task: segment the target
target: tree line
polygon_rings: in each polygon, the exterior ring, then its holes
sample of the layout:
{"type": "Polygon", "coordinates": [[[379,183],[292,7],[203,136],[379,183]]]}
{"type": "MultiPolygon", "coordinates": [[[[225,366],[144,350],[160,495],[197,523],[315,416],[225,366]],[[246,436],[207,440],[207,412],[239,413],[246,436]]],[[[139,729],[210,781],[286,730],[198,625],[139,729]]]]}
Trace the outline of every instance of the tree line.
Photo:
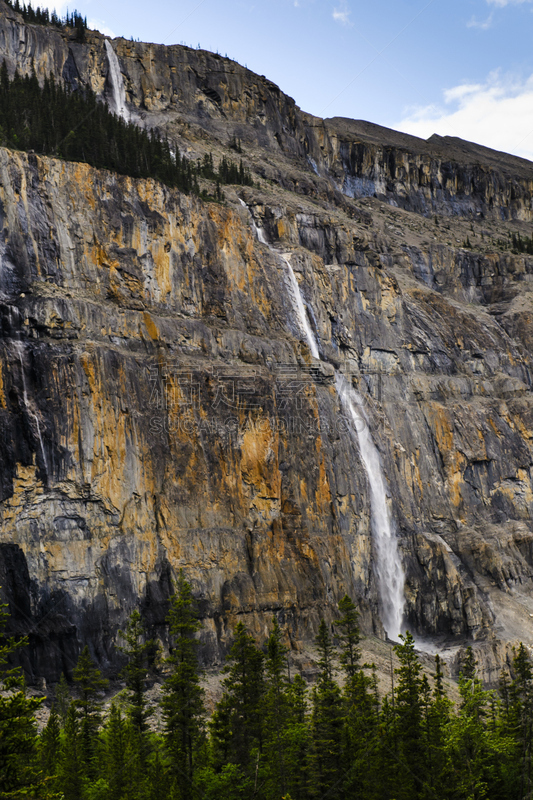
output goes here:
{"type": "Polygon", "coordinates": [[[519,253],[525,253],[533,256],[533,235],[529,238],[526,234],[523,238],[520,233],[514,233],[513,231],[511,239],[511,247],[514,252],[519,253]]]}
{"type": "Polygon", "coordinates": [[[467,649],[459,679],[460,702],[456,705],[448,698],[438,655],[431,681],[424,672],[408,632],[394,648],[399,662],[390,694],[379,696],[375,665],[362,664],[357,609],[349,597],[342,598],[334,631],[322,620],[317,637],[318,677],[310,688],[299,674],[291,675],[283,632],[275,617],[265,647],[260,647],[242,623],[237,624],[224,673],[222,696],[208,717],[197,656],[199,622],[190,585],[180,573],[168,613],[169,653],[165,659],[162,695],[157,710],[146,701],[147,678],[157,647],[147,636],[140,613],[135,610],[120,637],[125,688],[103,714],[103,693],[107,684],[84,647],[68,686],[64,676],[56,688],[48,724],[38,734],[34,716],[42,700],[28,696],[21,671],[8,668],[9,655],[25,644],[5,636],[6,606],[0,609],[0,678],[0,798],[40,798],[70,800],[251,800],[313,800],[317,798],[356,800],[523,800],[532,796],[533,668],[529,652],[523,644],[516,649],[510,674],[502,674],[499,691],[486,691],[476,674],[476,664],[471,648],[467,649]]]}
{"type": "Polygon", "coordinates": [[[100,169],[105,169],[136,178],[152,178],[186,193],[194,193],[206,199],[223,200],[221,184],[254,185],[249,169],[224,157],[216,168],[211,153],[197,161],[188,160],[155,131],[147,131],[111,112],[105,103],[101,102],[89,88],[77,91],[55,81],[53,75],[45,79],[41,87],[35,73],[22,77],[17,71],[10,81],[5,60],[0,69],[0,145],[15,149],[63,158],[69,161],[83,162],[100,169]],[[214,191],[200,190],[199,181],[200,177],[215,183],[214,191]]]}
{"type": "Polygon", "coordinates": [[[6,4],[12,8],[15,12],[21,14],[25,22],[32,24],[45,25],[50,25],[59,29],[68,28],[76,29],[78,41],[84,41],[84,33],[88,29],[87,18],[82,16],[76,9],[70,13],[68,11],[64,17],[60,17],[54,9],[51,13],[47,7],[42,8],[38,6],[35,8],[30,4],[20,3],[20,0],[5,0],[6,4]]]}

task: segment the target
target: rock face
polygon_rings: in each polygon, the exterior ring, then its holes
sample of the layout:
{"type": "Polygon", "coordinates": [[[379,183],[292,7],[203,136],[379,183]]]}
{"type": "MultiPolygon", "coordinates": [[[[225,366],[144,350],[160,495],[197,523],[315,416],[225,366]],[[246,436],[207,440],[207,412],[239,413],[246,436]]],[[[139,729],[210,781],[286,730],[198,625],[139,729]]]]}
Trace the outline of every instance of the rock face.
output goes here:
{"type": "MultiPolygon", "coordinates": [[[[495,679],[509,642],[532,640],[533,539],[532,258],[510,252],[510,233],[530,233],[533,164],[468,143],[434,137],[426,142],[364,123],[310,118],[272,83],[219,56],[201,51],[115,40],[130,115],[139,125],[156,126],[192,157],[211,151],[218,157],[238,138],[258,187],[226,189],[226,204],[207,204],[162,186],[31,154],[0,150],[1,253],[0,272],[0,582],[18,630],[31,632],[28,670],[51,681],[71,668],[86,641],[103,668],[113,668],[115,634],[137,604],[161,637],[172,578],[182,567],[193,584],[204,617],[203,658],[211,662],[221,658],[240,618],[261,638],[274,613],[286,624],[295,648],[314,636],[320,617],[332,618],[345,591],[358,600],[364,629],[382,636],[366,472],[334,387],[334,369],[343,369],[363,396],[374,439],[380,452],[406,573],[407,622],[420,636],[452,647],[475,641],[488,679],[495,679]],[[314,360],[295,319],[283,255],[290,258],[323,361],[314,360]],[[257,241],[245,203],[272,247],[257,241]]],[[[69,40],[69,33],[27,24],[0,2],[0,48],[10,69],[54,75],[76,87],[88,85],[109,101],[113,95],[104,37],[91,31],[83,44],[69,40]]]]}

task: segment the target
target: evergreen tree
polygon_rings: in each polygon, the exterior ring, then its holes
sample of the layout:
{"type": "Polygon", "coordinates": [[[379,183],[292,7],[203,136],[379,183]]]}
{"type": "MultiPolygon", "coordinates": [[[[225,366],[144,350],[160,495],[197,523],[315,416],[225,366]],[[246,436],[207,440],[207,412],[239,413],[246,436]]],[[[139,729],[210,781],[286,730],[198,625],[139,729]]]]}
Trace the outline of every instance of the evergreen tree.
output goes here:
{"type": "Polygon", "coordinates": [[[72,698],[71,697],[69,688],[64,673],[61,673],[60,680],[56,687],[55,694],[55,700],[54,707],[58,715],[61,727],[64,727],[68,713],[72,698]]]}
{"type": "Polygon", "coordinates": [[[375,670],[371,678],[361,669],[346,681],[343,693],[345,712],[345,738],[344,749],[348,755],[345,785],[348,796],[363,797],[368,800],[375,796],[380,777],[379,750],[380,746],[379,703],[375,670]]]}
{"type": "Polygon", "coordinates": [[[47,724],[41,734],[39,741],[39,750],[41,771],[45,777],[49,779],[50,787],[55,788],[58,784],[58,776],[61,754],[61,730],[59,717],[53,705],[51,711],[47,724]]]}
{"type": "Polygon", "coordinates": [[[422,684],[421,666],[415,651],[415,641],[408,631],[404,636],[400,634],[401,644],[393,647],[401,664],[395,671],[397,681],[394,699],[394,707],[398,764],[398,798],[414,798],[424,796],[428,776],[425,755],[425,740],[423,731],[422,684]]]}
{"type": "Polygon", "coordinates": [[[165,732],[165,741],[175,778],[177,797],[190,798],[194,793],[197,749],[202,736],[202,729],[204,713],[203,692],[200,683],[195,633],[201,629],[194,603],[191,587],[180,571],[175,594],[172,598],[168,618],[171,645],[170,654],[166,661],[170,671],[163,687],[163,698],[161,702],[165,732]]]}
{"type": "Polygon", "coordinates": [[[289,706],[285,673],[287,650],[282,643],[282,632],[276,617],[273,617],[273,628],[267,643],[266,674],[265,694],[263,701],[263,732],[265,759],[267,765],[268,781],[271,786],[271,792],[272,796],[280,797],[286,795],[287,780],[284,747],[284,743],[286,727],[289,721],[289,706]]]}
{"type": "Polygon", "coordinates": [[[460,675],[462,675],[465,680],[473,680],[476,675],[476,670],[477,662],[475,659],[472,647],[469,645],[466,649],[465,654],[462,659],[461,664],[460,675]]]}
{"type": "Polygon", "coordinates": [[[524,646],[522,642],[514,653],[513,664],[513,679],[509,689],[508,730],[516,742],[519,767],[519,791],[520,797],[530,797],[532,789],[532,777],[533,701],[533,669],[530,657],[524,646]]]}
{"type": "Polygon", "coordinates": [[[343,757],[343,736],[344,712],[340,688],[333,677],[333,667],[334,649],[326,623],[323,619],[320,624],[316,640],[319,657],[318,665],[320,670],[317,681],[312,693],[311,736],[311,769],[313,780],[312,795],[321,797],[329,792],[333,795],[341,790],[345,765],[343,757]]]}
{"type": "Polygon", "coordinates": [[[236,765],[242,772],[244,784],[251,792],[255,784],[263,746],[262,735],[262,705],[264,690],[264,656],[257,646],[253,637],[249,635],[243,623],[238,623],[234,631],[235,639],[228,656],[228,665],[224,668],[227,675],[223,682],[224,693],[216,708],[211,725],[215,770],[220,772],[226,764],[236,765]]]}
{"type": "Polygon", "coordinates": [[[78,698],[74,700],[74,707],[78,710],[80,718],[80,754],[88,777],[94,777],[95,773],[94,759],[95,755],[97,734],[101,719],[101,703],[100,696],[109,683],[104,679],[91,658],[88,647],[85,646],[80,655],[76,666],[73,671],[73,677],[77,687],[78,698]]]}
{"type": "MultiPolygon", "coordinates": [[[[195,187],[190,162],[172,154],[169,145],[153,132],[148,132],[112,114],[105,104],[99,101],[89,88],[74,92],[60,84],[56,84],[52,75],[40,86],[35,74],[23,77],[17,71],[11,80],[4,65],[0,77],[0,124],[1,144],[13,148],[62,157],[68,160],[86,162],[95,167],[108,169],[137,178],[152,177],[186,192],[192,191],[195,187]]],[[[83,28],[79,23],[77,28],[79,36],[83,28]]]]}
{"type": "Polygon", "coordinates": [[[82,796],[84,768],[82,758],[82,743],[78,716],[75,704],[72,702],[68,710],[64,731],[59,769],[59,784],[64,800],[79,800],[82,796]]]}
{"type": "Polygon", "coordinates": [[[438,653],[435,657],[435,668],[433,696],[429,701],[425,684],[422,691],[423,701],[423,716],[424,720],[429,790],[428,797],[438,796],[444,798],[450,794],[451,782],[449,767],[446,754],[446,742],[447,728],[450,718],[452,704],[446,695],[441,660],[438,653]]]}
{"type": "Polygon", "coordinates": [[[377,797],[381,800],[386,800],[397,797],[401,786],[402,772],[399,767],[400,761],[398,743],[398,731],[394,705],[394,694],[383,697],[379,719],[379,739],[377,765],[377,797]]]}
{"type": "Polygon", "coordinates": [[[122,673],[126,681],[130,706],[129,715],[133,726],[141,736],[147,729],[147,720],[151,714],[145,699],[145,683],[150,657],[154,653],[156,645],[153,640],[146,640],[146,633],[139,611],[135,610],[131,615],[125,632],[119,630],[119,634],[126,644],[118,647],[119,651],[126,655],[127,661],[122,673]]]}
{"type": "Polygon", "coordinates": [[[163,762],[160,747],[156,747],[148,766],[147,779],[147,790],[145,794],[146,800],[167,800],[171,795],[171,786],[169,770],[163,762]]]}
{"type": "Polygon", "coordinates": [[[345,790],[348,796],[371,798],[379,782],[378,771],[379,727],[378,723],[379,705],[375,672],[373,678],[365,674],[360,663],[361,655],[359,645],[361,637],[358,622],[359,615],[352,600],[346,594],[339,603],[339,610],[343,616],[335,623],[339,631],[338,635],[340,642],[340,662],[343,667],[346,677],[343,693],[345,713],[344,750],[347,755],[347,770],[344,782],[345,790]]]}
{"type": "MultiPolygon", "coordinates": [[[[508,798],[505,782],[505,765],[512,754],[512,742],[509,737],[494,730],[487,725],[486,718],[491,694],[483,689],[481,682],[475,677],[467,678],[462,671],[459,681],[459,687],[461,702],[458,715],[451,718],[447,727],[446,748],[451,771],[451,782],[455,790],[455,796],[469,800],[480,800],[487,797],[493,800],[508,798]]],[[[472,674],[472,670],[469,666],[467,674],[472,674]]]]}
{"type": "Polygon", "coordinates": [[[9,661],[12,656],[27,644],[27,640],[8,636],[6,630],[8,620],[7,605],[1,604],[0,609],[0,797],[9,800],[30,796],[33,792],[37,793],[39,784],[35,760],[37,740],[36,735],[35,712],[40,706],[43,700],[27,697],[23,674],[19,668],[10,668],[9,661]]]}
{"type": "MultiPolygon", "coordinates": [[[[112,703],[110,713],[105,732],[107,785],[108,789],[108,800],[120,800],[127,795],[124,789],[126,782],[126,744],[125,725],[120,712],[114,703],[112,703]]],[[[128,764],[128,769],[133,765],[128,764]]]]}
{"type": "Polygon", "coordinates": [[[498,688],[499,693],[502,705],[502,721],[508,721],[511,708],[511,686],[508,673],[505,669],[502,669],[499,679],[498,688]]]}
{"type": "Polygon", "coordinates": [[[310,770],[310,749],[311,745],[306,683],[298,673],[288,688],[287,695],[289,710],[289,722],[284,740],[284,753],[285,771],[288,788],[287,796],[290,796],[291,800],[306,800],[309,796],[310,770]]]}
{"type": "MultiPolygon", "coordinates": [[[[154,747],[162,750],[164,746],[160,738],[146,733],[141,735],[128,716],[122,723],[125,767],[122,774],[122,787],[123,797],[129,800],[146,800],[153,792],[157,798],[166,785],[166,797],[173,797],[171,789],[171,782],[167,781],[152,790],[150,780],[153,773],[153,764],[150,760],[158,753],[153,753],[154,747]]],[[[158,780],[162,781],[162,776],[159,776],[158,780]]]]}
{"type": "Polygon", "coordinates": [[[340,661],[346,673],[348,680],[360,671],[360,661],[361,653],[359,647],[361,637],[358,623],[359,615],[353,602],[346,594],[339,603],[339,610],[343,616],[335,623],[339,631],[338,635],[341,646],[341,652],[340,661]]]}

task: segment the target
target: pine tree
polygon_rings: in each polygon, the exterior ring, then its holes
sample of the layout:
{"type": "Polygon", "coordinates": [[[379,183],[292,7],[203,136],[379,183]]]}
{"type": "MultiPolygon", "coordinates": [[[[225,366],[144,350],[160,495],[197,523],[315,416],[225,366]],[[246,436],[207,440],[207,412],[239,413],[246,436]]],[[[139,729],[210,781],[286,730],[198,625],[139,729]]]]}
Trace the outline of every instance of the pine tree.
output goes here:
{"type": "Polygon", "coordinates": [[[398,731],[394,705],[394,694],[383,697],[379,718],[379,732],[377,762],[377,798],[396,798],[401,790],[402,773],[400,768],[400,763],[398,743],[398,731]]]}
{"type": "Polygon", "coordinates": [[[197,748],[201,739],[204,713],[203,692],[200,682],[195,633],[202,627],[197,617],[191,586],[180,571],[175,594],[172,598],[168,618],[171,645],[170,654],[166,661],[169,669],[169,674],[163,686],[163,698],[161,702],[164,723],[166,747],[175,777],[177,797],[190,798],[194,792],[197,748]]]}
{"type": "Polygon", "coordinates": [[[88,647],[86,645],[80,655],[76,666],[73,671],[73,677],[77,687],[78,697],[74,702],[74,707],[78,710],[80,718],[80,743],[81,747],[80,754],[88,777],[94,777],[95,773],[94,759],[95,755],[97,733],[101,720],[101,703],[100,696],[109,683],[104,679],[91,658],[88,647]]]}
{"type": "MultiPolygon", "coordinates": [[[[508,795],[505,783],[506,777],[506,764],[513,753],[513,743],[510,737],[487,724],[487,715],[492,694],[484,690],[480,681],[477,677],[467,678],[463,670],[459,679],[459,689],[461,701],[458,715],[450,719],[446,734],[446,747],[448,760],[451,767],[451,783],[458,797],[470,800],[479,800],[489,797],[493,800],[506,800],[508,795]]],[[[469,658],[468,675],[475,669],[475,664],[469,658]]]]}
{"type": "Polygon", "coordinates": [[[359,647],[361,637],[358,622],[359,615],[352,600],[346,594],[339,603],[339,610],[342,616],[335,624],[339,631],[338,636],[340,643],[340,662],[346,675],[346,679],[342,695],[345,709],[344,750],[348,755],[346,776],[344,782],[345,790],[349,796],[361,796],[371,798],[377,784],[379,727],[378,723],[379,703],[377,698],[375,676],[372,678],[365,674],[360,662],[361,654],[359,647]]]}
{"type": "Polygon", "coordinates": [[[106,774],[108,790],[108,800],[120,800],[125,796],[124,787],[126,780],[126,744],[125,725],[119,709],[112,702],[109,717],[105,728],[106,762],[106,774]]]}
{"type": "Polygon", "coordinates": [[[319,655],[319,675],[312,694],[311,735],[311,771],[313,778],[312,795],[320,797],[328,793],[333,794],[341,789],[345,765],[343,757],[343,740],[344,712],[340,688],[333,677],[333,669],[334,649],[326,623],[323,619],[320,624],[316,640],[316,644],[319,655]]]}
{"type": "Polygon", "coordinates": [[[82,745],[78,715],[73,701],[69,708],[65,725],[59,769],[59,783],[64,800],[79,800],[82,796],[83,778],[82,745]]]}
{"type": "Polygon", "coordinates": [[[467,680],[471,680],[475,678],[476,674],[476,670],[477,662],[475,659],[472,646],[469,645],[466,649],[465,654],[462,659],[461,664],[460,674],[467,680]]]}
{"type": "Polygon", "coordinates": [[[41,734],[39,741],[39,746],[40,764],[43,775],[48,778],[51,786],[55,788],[58,782],[58,775],[61,753],[61,730],[59,717],[53,705],[52,707],[48,721],[41,734]]]}
{"type": "Polygon", "coordinates": [[[163,785],[159,785],[156,789],[151,787],[150,782],[153,769],[153,759],[158,750],[162,750],[164,746],[160,737],[156,737],[152,734],[140,735],[138,731],[133,724],[131,718],[128,717],[122,721],[124,745],[124,757],[125,767],[123,771],[122,788],[123,797],[129,800],[146,800],[153,793],[158,797],[166,785],[166,797],[174,797],[171,790],[171,783],[159,775],[159,781],[163,780],[163,785]]]}
{"type": "Polygon", "coordinates": [[[144,800],[167,800],[171,795],[171,787],[169,770],[163,762],[161,752],[161,747],[157,746],[148,764],[147,777],[147,789],[144,800]]]}
{"type": "Polygon", "coordinates": [[[532,789],[532,755],[533,733],[533,667],[528,652],[522,642],[515,652],[513,660],[513,680],[509,689],[510,703],[510,709],[509,718],[511,722],[511,734],[517,742],[520,768],[520,797],[529,797],[532,789]]]}
{"type": "Polygon", "coordinates": [[[273,617],[273,628],[267,643],[266,674],[265,694],[263,700],[263,733],[268,792],[274,797],[281,797],[286,794],[287,786],[287,768],[285,760],[286,733],[291,721],[288,691],[288,683],[285,673],[287,650],[282,643],[282,632],[276,617],[273,617]]]}
{"type": "Polygon", "coordinates": [[[228,665],[224,668],[227,675],[223,682],[224,695],[217,705],[211,723],[211,729],[215,769],[220,772],[225,764],[233,764],[240,768],[246,785],[253,787],[260,762],[263,744],[262,737],[262,705],[264,690],[264,656],[257,646],[254,639],[247,631],[243,623],[238,623],[234,632],[235,639],[228,656],[228,665]]]}
{"type": "Polygon", "coordinates": [[[429,792],[429,797],[436,795],[443,798],[447,796],[451,783],[449,768],[446,756],[446,743],[447,727],[450,719],[452,704],[446,694],[440,656],[436,654],[435,659],[435,669],[433,695],[432,700],[428,699],[425,684],[422,692],[423,700],[423,715],[425,731],[429,792]]]}
{"type": "Polygon", "coordinates": [[[409,799],[423,796],[428,776],[427,771],[422,715],[422,669],[416,653],[414,639],[408,631],[404,636],[400,634],[401,644],[393,647],[401,664],[395,671],[397,682],[394,698],[394,705],[398,762],[399,785],[397,794],[399,798],[409,799]]]}
{"type": "MultiPolygon", "coordinates": [[[[35,74],[21,76],[17,71],[10,81],[7,66],[2,65],[0,77],[0,134],[3,144],[10,147],[61,157],[75,161],[84,161],[97,168],[104,168],[135,177],[153,177],[185,192],[198,191],[191,163],[178,155],[174,157],[167,142],[112,114],[106,106],[98,101],[89,87],[82,92],[72,92],[63,85],[56,84],[52,75],[46,78],[41,88],[35,74]]],[[[70,20],[80,40],[85,34],[85,21],[76,13],[70,20]]]]}
{"type": "Polygon", "coordinates": [[[55,701],[54,706],[58,715],[61,726],[64,727],[68,713],[72,698],[70,692],[64,673],[61,673],[60,680],[56,687],[55,694],[55,701]]]}
{"type": "Polygon", "coordinates": [[[309,795],[310,771],[309,767],[310,757],[310,732],[307,697],[307,685],[301,676],[297,673],[288,689],[289,722],[284,742],[284,756],[288,786],[288,795],[293,800],[307,800],[309,795]]]}
{"type": "Polygon", "coordinates": [[[511,685],[508,672],[504,669],[501,670],[498,685],[498,689],[502,705],[502,720],[507,721],[509,717],[511,708],[511,685]]]}
{"type": "Polygon", "coordinates": [[[8,620],[7,605],[1,604],[0,609],[0,798],[12,800],[37,794],[40,781],[37,774],[36,755],[37,735],[34,712],[40,707],[42,700],[28,697],[22,672],[19,668],[10,668],[8,663],[10,658],[27,644],[27,640],[8,636],[6,630],[8,620]]]}
{"type": "Polygon", "coordinates": [[[341,652],[340,661],[346,673],[348,680],[360,671],[360,663],[361,653],[359,647],[361,636],[358,622],[359,616],[355,604],[346,594],[339,603],[339,610],[343,616],[334,624],[339,630],[338,636],[341,646],[341,652]]]}
{"type": "Polygon", "coordinates": [[[139,611],[135,610],[131,615],[125,632],[119,630],[119,635],[124,640],[125,644],[117,649],[127,657],[127,662],[122,672],[125,679],[130,705],[129,715],[133,725],[140,735],[144,734],[147,729],[147,720],[151,714],[145,699],[145,683],[150,657],[155,651],[156,646],[153,640],[146,640],[146,632],[139,611]]]}

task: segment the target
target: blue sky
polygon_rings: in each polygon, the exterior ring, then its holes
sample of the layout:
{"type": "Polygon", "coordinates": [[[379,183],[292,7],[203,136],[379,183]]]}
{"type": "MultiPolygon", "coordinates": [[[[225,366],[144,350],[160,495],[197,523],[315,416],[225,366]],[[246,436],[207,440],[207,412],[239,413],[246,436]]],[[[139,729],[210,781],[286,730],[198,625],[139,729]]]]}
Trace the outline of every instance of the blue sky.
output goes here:
{"type": "MultiPolygon", "coordinates": [[[[179,2],[124,0],[77,0],[77,6],[93,25],[106,33],[168,44],[183,43],[221,52],[274,81],[305,110],[322,117],[339,116],[363,119],[426,137],[434,133],[459,136],[533,159],[533,0],[340,0],[269,0],[265,2],[242,0],[183,0],[179,2]]],[[[54,4],[63,13],[68,2],[54,4]]]]}

